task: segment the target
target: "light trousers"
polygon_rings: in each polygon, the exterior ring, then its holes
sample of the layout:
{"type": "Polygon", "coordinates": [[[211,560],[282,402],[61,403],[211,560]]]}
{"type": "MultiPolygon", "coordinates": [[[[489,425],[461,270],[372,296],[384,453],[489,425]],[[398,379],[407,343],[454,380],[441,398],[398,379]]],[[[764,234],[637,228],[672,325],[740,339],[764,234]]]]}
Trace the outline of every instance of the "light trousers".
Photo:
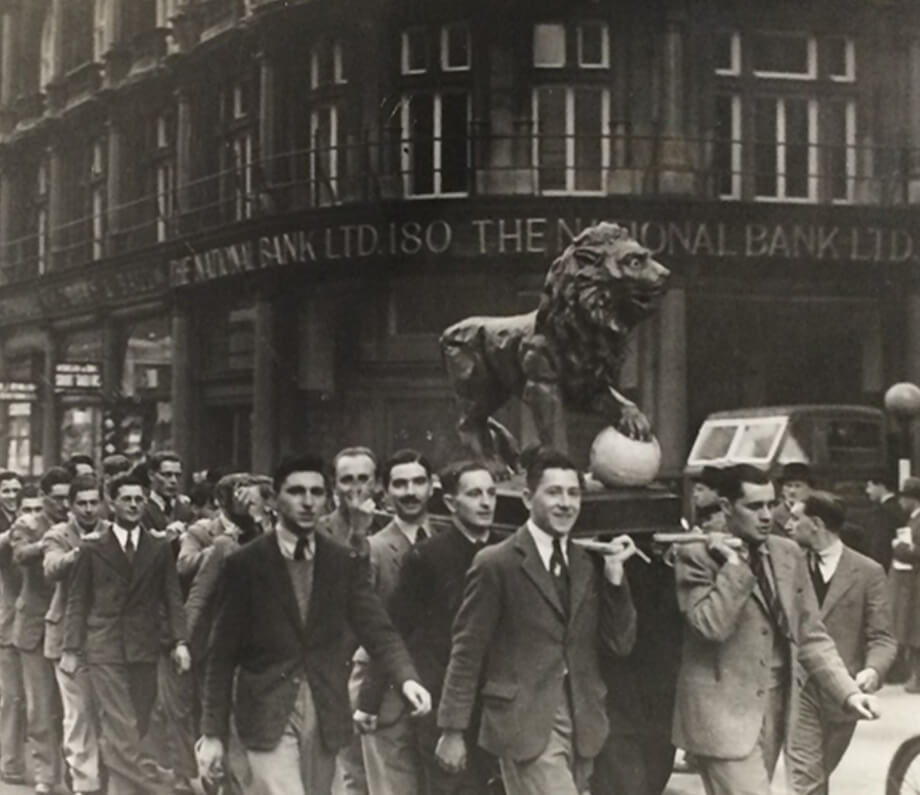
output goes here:
{"type": "Polygon", "coordinates": [[[45,658],[42,651],[20,651],[26,704],[27,735],[33,763],[33,772],[36,784],[53,787],[58,781],[60,773],[59,730],[61,716],[60,701],[52,662],[45,658]]]}
{"type": "Polygon", "coordinates": [[[2,646],[0,650],[0,773],[4,776],[18,777],[25,775],[25,753],[26,705],[22,666],[19,650],[12,646],[2,646]]]}
{"type": "Polygon", "coordinates": [[[63,707],[62,736],[62,746],[65,760],[71,773],[74,791],[91,792],[101,789],[99,766],[98,721],[88,669],[82,665],[75,673],[69,674],[61,670],[56,662],[55,673],[63,707]]]}

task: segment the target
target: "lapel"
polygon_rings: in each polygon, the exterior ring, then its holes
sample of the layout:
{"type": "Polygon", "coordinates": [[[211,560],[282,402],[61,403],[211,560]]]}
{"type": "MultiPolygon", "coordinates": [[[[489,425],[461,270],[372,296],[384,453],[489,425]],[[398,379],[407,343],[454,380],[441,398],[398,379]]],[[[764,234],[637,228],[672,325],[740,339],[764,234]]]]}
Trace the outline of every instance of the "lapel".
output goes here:
{"type": "Polygon", "coordinates": [[[826,617],[832,608],[855,583],[855,561],[849,549],[844,546],[838,565],[830,581],[821,610],[822,619],[826,617]]]}
{"type": "MultiPolygon", "coordinates": [[[[335,592],[335,581],[339,576],[338,572],[333,572],[329,560],[329,556],[332,551],[332,545],[325,535],[314,530],[314,549],[313,578],[306,620],[303,629],[305,639],[311,638],[319,621],[325,612],[317,597],[321,594],[329,594],[335,592]]],[[[295,596],[295,610],[298,610],[295,596]]],[[[293,595],[293,585],[290,591],[293,595]]]]}
{"type": "Polygon", "coordinates": [[[591,585],[594,569],[589,553],[574,543],[570,541],[568,545],[568,560],[570,591],[570,608],[569,617],[570,621],[576,614],[591,585]]]}
{"type": "Polygon", "coordinates": [[[109,527],[104,532],[96,548],[98,550],[100,557],[121,574],[124,579],[129,580],[132,578],[132,566],[127,559],[111,527],[109,527]]]}
{"type": "Polygon", "coordinates": [[[155,558],[156,546],[152,538],[145,529],[141,527],[138,536],[137,548],[131,565],[132,575],[132,581],[135,582],[139,580],[141,576],[152,563],[155,558]]]}
{"type": "Polygon", "coordinates": [[[770,562],[772,563],[773,587],[776,588],[779,600],[790,623],[796,612],[794,608],[796,587],[795,568],[798,558],[798,553],[793,551],[791,554],[785,550],[781,544],[773,544],[768,537],[768,546],[770,562]]]}
{"type": "Polygon", "coordinates": [[[526,524],[515,533],[515,547],[522,555],[522,569],[531,580],[541,594],[557,612],[561,618],[565,619],[565,612],[550,574],[544,565],[526,524]]]}
{"type": "Polygon", "coordinates": [[[66,539],[68,544],[71,549],[78,547],[80,545],[81,537],[80,531],[76,528],[75,520],[72,519],[67,521],[66,526],[66,539]]]}
{"type": "Polygon", "coordinates": [[[265,557],[265,564],[263,572],[271,588],[275,593],[292,623],[297,629],[299,635],[303,632],[304,627],[294,588],[287,570],[287,566],[279,548],[275,531],[265,534],[251,543],[257,543],[262,544],[265,557]]]}

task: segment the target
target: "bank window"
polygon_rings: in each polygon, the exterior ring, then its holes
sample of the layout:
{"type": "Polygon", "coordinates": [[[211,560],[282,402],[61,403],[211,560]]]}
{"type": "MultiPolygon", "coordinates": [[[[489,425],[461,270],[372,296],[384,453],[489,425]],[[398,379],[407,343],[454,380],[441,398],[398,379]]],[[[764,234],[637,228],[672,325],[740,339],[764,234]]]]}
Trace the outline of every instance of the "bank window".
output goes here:
{"type": "Polygon", "coordinates": [[[610,54],[608,30],[606,24],[596,21],[578,23],[576,30],[578,57],[578,64],[580,68],[608,68],[610,63],[610,54]]]}
{"type": "Polygon", "coordinates": [[[155,133],[156,147],[153,159],[154,174],[156,186],[156,236],[157,242],[164,242],[169,237],[171,220],[175,211],[175,167],[173,142],[175,119],[170,115],[159,115],[155,121],[155,133]]]}
{"type": "Polygon", "coordinates": [[[829,195],[834,202],[849,202],[854,200],[856,168],[856,110],[854,101],[835,101],[827,103],[822,121],[826,126],[822,136],[828,149],[827,165],[828,169],[829,195]]]}
{"type": "Polygon", "coordinates": [[[310,63],[310,84],[312,89],[330,85],[343,84],[347,82],[344,69],[342,41],[337,40],[317,43],[311,50],[310,63]]]}
{"type": "Polygon", "coordinates": [[[742,149],[741,140],[741,98],[736,95],[717,95],[715,99],[715,130],[714,153],[714,169],[718,195],[722,198],[740,198],[741,192],[742,149]]]}
{"type": "Polygon", "coordinates": [[[824,40],[824,54],[827,74],[832,81],[839,82],[853,82],[856,77],[856,70],[855,45],[852,38],[841,36],[832,36],[824,40]]]}
{"type": "Polygon", "coordinates": [[[803,79],[815,79],[817,75],[817,50],[816,39],[812,36],[796,33],[771,33],[763,32],[754,34],[751,39],[751,53],[754,75],[760,77],[803,79]]]}
{"type": "Polygon", "coordinates": [[[96,140],[92,147],[91,176],[90,174],[91,190],[92,238],[92,253],[93,259],[101,259],[104,254],[105,216],[105,192],[106,188],[105,179],[105,165],[106,149],[104,140],[96,140]]]}
{"type": "Polygon", "coordinates": [[[566,30],[564,25],[553,23],[541,23],[534,25],[533,38],[533,62],[535,67],[542,68],[560,68],[566,65],[566,30]]]}
{"type": "Polygon", "coordinates": [[[337,203],[339,199],[338,183],[343,151],[339,144],[339,114],[336,104],[316,108],[310,115],[310,146],[309,157],[311,196],[311,203],[315,206],[325,206],[337,203]]]}
{"type": "Polygon", "coordinates": [[[404,98],[401,107],[402,146],[401,151],[401,165],[406,196],[464,195],[468,192],[470,96],[466,91],[418,92],[404,98]]]}
{"type": "Polygon", "coordinates": [[[741,47],[739,34],[734,31],[717,31],[714,35],[713,57],[716,75],[736,76],[741,74],[741,47]]]}
{"type": "Polygon", "coordinates": [[[469,26],[465,23],[456,23],[441,27],[441,67],[443,71],[462,71],[469,70],[471,65],[470,48],[470,37],[469,26]]]}
{"type": "Polygon", "coordinates": [[[32,474],[32,404],[28,402],[7,402],[7,468],[22,474],[32,474]]]}
{"type": "Polygon", "coordinates": [[[609,91],[601,87],[549,85],[536,88],[533,94],[533,111],[534,127],[533,154],[539,193],[599,193],[605,190],[605,178],[610,162],[609,119],[609,91]]]}
{"type": "Polygon", "coordinates": [[[785,98],[761,97],[754,100],[754,136],[755,197],[760,199],[815,200],[817,191],[817,101],[803,98],[785,98]]]}
{"type": "Polygon", "coordinates": [[[429,67],[428,38],[427,28],[422,27],[413,27],[403,32],[402,37],[401,56],[403,74],[421,74],[426,72],[429,67]]]}

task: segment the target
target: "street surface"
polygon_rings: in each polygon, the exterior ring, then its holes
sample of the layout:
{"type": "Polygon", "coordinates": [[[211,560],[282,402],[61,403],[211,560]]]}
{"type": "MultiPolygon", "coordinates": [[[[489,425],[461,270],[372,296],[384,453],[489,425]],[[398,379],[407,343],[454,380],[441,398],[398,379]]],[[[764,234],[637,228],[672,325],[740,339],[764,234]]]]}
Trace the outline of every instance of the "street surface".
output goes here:
{"type": "MultiPolygon", "coordinates": [[[[884,795],[884,781],[890,759],[901,742],[914,733],[920,733],[920,695],[905,694],[901,685],[890,685],[879,694],[882,716],[877,722],[864,722],[858,727],[853,741],[840,765],[830,779],[830,791],[832,795],[884,795]]],[[[704,795],[704,789],[698,777],[690,774],[674,774],[664,795],[704,795]]],[[[786,786],[785,771],[781,760],[773,784],[773,795],[792,795],[792,789],[786,786]]]]}
{"type": "MultiPolygon", "coordinates": [[[[920,733],[920,695],[906,695],[900,685],[885,687],[880,695],[882,718],[877,722],[861,724],[849,749],[840,766],[831,779],[831,795],[884,795],[884,781],[889,761],[901,742],[914,733],[920,733]]],[[[705,795],[702,785],[696,774],[674,774],[664,795],[705,795]]],[[[793,795],[785,783],[785,772],[781,761],[774,780],[773,795],[793,795]]],[[[33,791],[30,787],[11,786],[0,783],[0,795],[25,795],[33,791]]]]}

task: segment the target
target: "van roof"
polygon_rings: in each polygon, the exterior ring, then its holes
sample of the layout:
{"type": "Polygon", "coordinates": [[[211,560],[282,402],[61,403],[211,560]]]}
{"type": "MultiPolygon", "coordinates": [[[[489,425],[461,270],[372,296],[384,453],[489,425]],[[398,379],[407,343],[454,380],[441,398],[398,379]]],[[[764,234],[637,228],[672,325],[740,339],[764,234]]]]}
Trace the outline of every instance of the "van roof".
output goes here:
{"type": "Polygon", "coordinates": [[[876,407],[860,405],[840,404],[791,404],[793,405],[763,406],[711,412],[705,420],[771,416],[784,416],[808,414],[848,414],[876,418],[884,417],[883,411],[876,407]]]}

